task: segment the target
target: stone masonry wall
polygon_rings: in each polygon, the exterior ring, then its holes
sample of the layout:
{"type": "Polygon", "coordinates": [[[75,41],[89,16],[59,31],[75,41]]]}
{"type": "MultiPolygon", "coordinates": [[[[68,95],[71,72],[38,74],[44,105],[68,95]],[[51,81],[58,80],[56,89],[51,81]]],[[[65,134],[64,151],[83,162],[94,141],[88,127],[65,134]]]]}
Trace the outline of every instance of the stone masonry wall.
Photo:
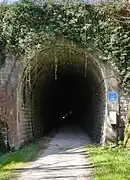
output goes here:
{"type": "Polygon", "coordinates": [[[97,82],[96,89],[94,89],[94,91],[92,101],[93,108],[92,117],[94,123],[93,134],[94,134],[93,141],[99,143],[103,143],[101,142],[102,140],[103,130],[103,126],[105,119],[106,102],[106,90],[104,82],[104,78],[101,73],[100,71],[95,71],[97,72],[93,72],[93,74],[96,73],[95,75],[96,79],[95,82],[97,82]]]}
{"type": "MultiPolygon", "coordinates": [[[[19,90],[20,72],[22,68],[20,61],[16,57],[14,58],[8,55],[6,60],[6,64],[2,68],[0,71],[0,129],[4,138],[5,145],[8,141],[11,148],[19,148],[21,144],[30,139],[33,138],[33,131],[32,133],[33,128],[31,123],[32,119],[32,107],[31,102],[23,104],[22,94],[18,94],[19,90]]],[[[130,103],[130,97],[129,93],[119,92],[118,86],[116,78],[112,72],[105,67],[104,74],[104,78],[101,73],[97,74],[94,76],[98,81],[93,80],[98,84],[93,87],[97,87],[95,94],[93,94],[93,114],[94,126],[93,133],[98,140],[102,133],[104,133],[104,139],[110,140],[116,139],[117,133],[117,128],[115,129],[111,126],[110,121],[108,117],[108,110],[115,110],[119,116],[119,124],[118,131],[120,137],[123,137],[123,133],[124,127],[127,117],[128,104],[130,103]],[[116,104],[112,104],[107,102],[106,95],[109,91],[117,91],[120,95],[119,102],[116,104]],[[113,78],[109,78],[110,75],[113,78]],[[107,84],[107,89],[105,88],[107,84]],[[107,103],[107,108],[106,106],[107,103]]],[[[30,100],[31,92],[27,90],[26,95],[28,94],[30,100]]],[[[94,72],[90,74],[98,73],[93,70],[94,72]]]]}
{"type": "Polygon", "coordinates": [[[122,91],[120,93],[120,114],[119,125],[119,129],[118,130],[119,136],[122,140],[124,136],[125,123],[127,123],[127,116],[128,110],[128,106],[130,103],[130,92],[126,92],[122,91]]]}
{"type": "Polygon", "coordinates": [[[93,108],[93,113],[92,117],[94,122],[94,127],[93,131],[94,137],[94,142],[102,143],[103,127],[103,126],[105,119],[106,102],[106,90],[103,82],[100,87],[97,90],[95,97],[93,99],[93,104],[94,110],[93,108]]]}
{"type": "Polygon", "coordinates": [[[11,56],[8,55],[6,59],[6,63],[2,68],[0,72],[0,115],[1,129],[3,136],[5,144],[7,145],[7,141],[12,149],[13,148],[16,146],[16,145],[18,141],[17,130],[17,89],[18,84],[19,68],[19,64],[17,60],[11,56]]]}

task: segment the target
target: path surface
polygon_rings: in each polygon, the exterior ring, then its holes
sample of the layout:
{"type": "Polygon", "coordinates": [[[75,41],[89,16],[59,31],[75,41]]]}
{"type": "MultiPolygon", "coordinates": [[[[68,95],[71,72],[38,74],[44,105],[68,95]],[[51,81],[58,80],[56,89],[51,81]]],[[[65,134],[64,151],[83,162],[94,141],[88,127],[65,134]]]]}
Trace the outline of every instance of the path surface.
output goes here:
{"type": "Polygon", "coordinates": [[[31,164],[26,170],[22,172],[20,177],[19,180],[91,180],[91,172],[92,166],[89,161],[89,157],[85,159],[85,151],[84,149],[85,145],[90,143],[89,137],[84,134],[81,130],[77,128],[71,129],[65,128],[61,128],[60,130],[55,137],[51,141],[49,146],[43,154],[41,153],[40,157],[31,164]]]}

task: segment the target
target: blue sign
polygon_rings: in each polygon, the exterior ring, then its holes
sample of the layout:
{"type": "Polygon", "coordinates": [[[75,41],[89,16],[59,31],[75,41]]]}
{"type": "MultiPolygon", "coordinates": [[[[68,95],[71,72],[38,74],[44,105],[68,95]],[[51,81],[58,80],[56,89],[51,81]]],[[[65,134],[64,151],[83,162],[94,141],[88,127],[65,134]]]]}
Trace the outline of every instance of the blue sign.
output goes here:
{"type": "Polygon", "coordinates": [[[116,102],[117,104],[118,100],[118,93],[113,91],[114,92],[108,92],[108,101],[112,102],[116,102]]]}

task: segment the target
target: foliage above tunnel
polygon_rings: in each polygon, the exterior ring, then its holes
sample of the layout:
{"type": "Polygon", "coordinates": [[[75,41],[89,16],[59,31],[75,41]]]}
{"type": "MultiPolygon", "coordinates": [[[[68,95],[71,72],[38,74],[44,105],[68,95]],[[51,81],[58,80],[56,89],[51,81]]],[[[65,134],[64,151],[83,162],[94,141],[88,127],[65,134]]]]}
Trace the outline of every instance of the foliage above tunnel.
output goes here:
{"type": "Polygon", "coordinates": [[[21,2],[8,5],[0,5],[0,44],[5,46],[7,51],[15,53],[19,53],[28,56],[34,53],[43,46],[46,45],[57,37],[64,37],[76,43],[90,51],[99,52],[101,59],[110,63],[113,67],[117,67],[119,71],[119,75],[121,76],[121,84],[129,86],[130,76],[130,12],[130,6],[126,3],[118,2],[120,3],[105,4],[95,5],[73,4],[56,5],[49,3],[42,5],[41,3],[37,3],[37,4],[32,1],[25,0],[21,2]]]}

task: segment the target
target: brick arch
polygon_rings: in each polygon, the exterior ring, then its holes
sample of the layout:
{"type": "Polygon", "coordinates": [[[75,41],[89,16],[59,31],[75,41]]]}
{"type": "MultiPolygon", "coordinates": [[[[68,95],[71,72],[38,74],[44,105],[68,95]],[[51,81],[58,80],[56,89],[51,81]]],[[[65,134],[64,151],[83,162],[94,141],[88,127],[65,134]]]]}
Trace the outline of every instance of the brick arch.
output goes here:
{"type": "MultiPolygon", "coordinates": [[[[87,134],[90,130],[89,134],[95,143],[96,142],[103,144],[109,141],[115,140],[117,136],[117,129],[111,125],[109,117],[109,111],[113,110],[119,113],[119,103],[113,104],[107,101],[107,93],[114,90],[119,91],[118,86],[117,79],[111,68],[105,62],[105,64],[100,61],[98,55],[92,54],[87,52],[86,50],[79,47],[73,43],[61,41],[57,41],[52,44],[42,48],[36,52],[34,56],[30,59],[26,61],[18,60],[15,56],[12,60],[9,56],[12,72],[8,76],[8,82],[6,86],[7,88],[4,92],[4,94],[8,93],[9,97],[9,102],[14,104],[12,109],[12,106],[7,108],[8,102],[5,102],[8,113],[13,113],[14,118],[9,121],[7,116],[6,121],[8,122],[10,133],[9,131],[10,143],[11,147],[17,148],[27,141],[31,140],[44,134],[44,131],[48,129],[47,121],[52,122],[48,119],[52,119],[49,113],[44,115],[41,120],[38,112],[40,109],[40,105],[44,102],[48,102],[53,105],[54,103],[53,101],[49,101],[45,99],[46,95],[49,96],[47,93],[49,91],[51,96],[54,98],[50,89],[55,90],[55,82],[59,83],[60,87],[65,84],[67,87],[66,81],[63,80],[69,73],[69,77],[74,76],[74,78],[69,82],[72,89],[73,80],[77,82],[73,85],[77,88],[81,86],[82,91],[80,93],[83,97],[79,96],[77,97],[83,99],[84,105],[82,104],[84,110],[80,115],[85,114],[83,115],[90,114],[83,119],[82,126],[87,134]],[[88,98],[91,104],[90,108],[91,113],[88,113],[88,109],[85,110],[85,102],[88,100],[84,101],[85,98],[88,98]],[[58,62],[57,80],[54,80],[56,61],[58,62]],[[12,78],[15,85],[13,85],[13,98],[10,92],[10,86],[12,83],[12,78]],[[60,76],[62,78],[61,82],[57,81],[60,76]],[[42,97],[44,101],[41,103],[40,101],[42,97]],[[12,132],[12,128],[15,133],[15,136],[12,132]],[[79,83],[82,79],[83,83],[79,83]],[[54,81],[52,84],[52,80],[54,81]],[[9,91],[9,93],[5,91],[9,91]]],[[[58,120],[60,114],[51,111],[55,106],[51,106],[50,114],[56,113],[55,114],[58,120]]],[[[77,103],[82,103],[78,99],[77,103]]],[[[77,96],[78,94],[78,90],[76,90],[77,96]]],[[[49,111],[49,108],[46,110],[49,111]]],[[[87,103],[87,107],[89,107],[87,103]]],[[[59,121],[55,123],[59,123],[59,121]]]]}
{"type": "MultiPolygon", "coordinates": [[[[62,69],[61,72],[64,71],[64,73],[69,73],[73,72],[75,76],[76,75],[81,75],[91,88],[89,93],[91,94],[92,98],[91,106],[92,108],[91,117],[89,117],[93,123],[90,134],[95,142],[103,142],[103,137],[104,123],[106,116],[106,86],[104,79],[104,75],[99,63],[93,57],[93,56],[83,49],[78,47],[73,44],[65,43],[59,43],[59,42],[47,47],[43,48],[41,51],[37,52],[35,56],[30,60],[30,65],[26,66],[23,72],[21,87],[21,94],[22,102],[21,104],[22,108],[22,112],[20,116],[20,135],[21,143],[32,138],[37,135],[41,135],[44,131],[41,127],[40,121],[36,120],[39,119],[36,114],[37,106],[36,102],[39,97],[38,96],[45,87],[46,90],[49,85],[44,86],[44,81],[48,85],[52,77],[54,80],[54,69],[57,61],[59,69],[62,69]],[[27,81],[27,77],[30,77],[30,82],[27,81]],[[86,64],[86,71],[85,68],[85,62],[86,64]],[[46,81],[47,78],[47,83],[46,81]]],[[[84,127],[87,128],[87,123],[84,122],[84,127]]]]}

